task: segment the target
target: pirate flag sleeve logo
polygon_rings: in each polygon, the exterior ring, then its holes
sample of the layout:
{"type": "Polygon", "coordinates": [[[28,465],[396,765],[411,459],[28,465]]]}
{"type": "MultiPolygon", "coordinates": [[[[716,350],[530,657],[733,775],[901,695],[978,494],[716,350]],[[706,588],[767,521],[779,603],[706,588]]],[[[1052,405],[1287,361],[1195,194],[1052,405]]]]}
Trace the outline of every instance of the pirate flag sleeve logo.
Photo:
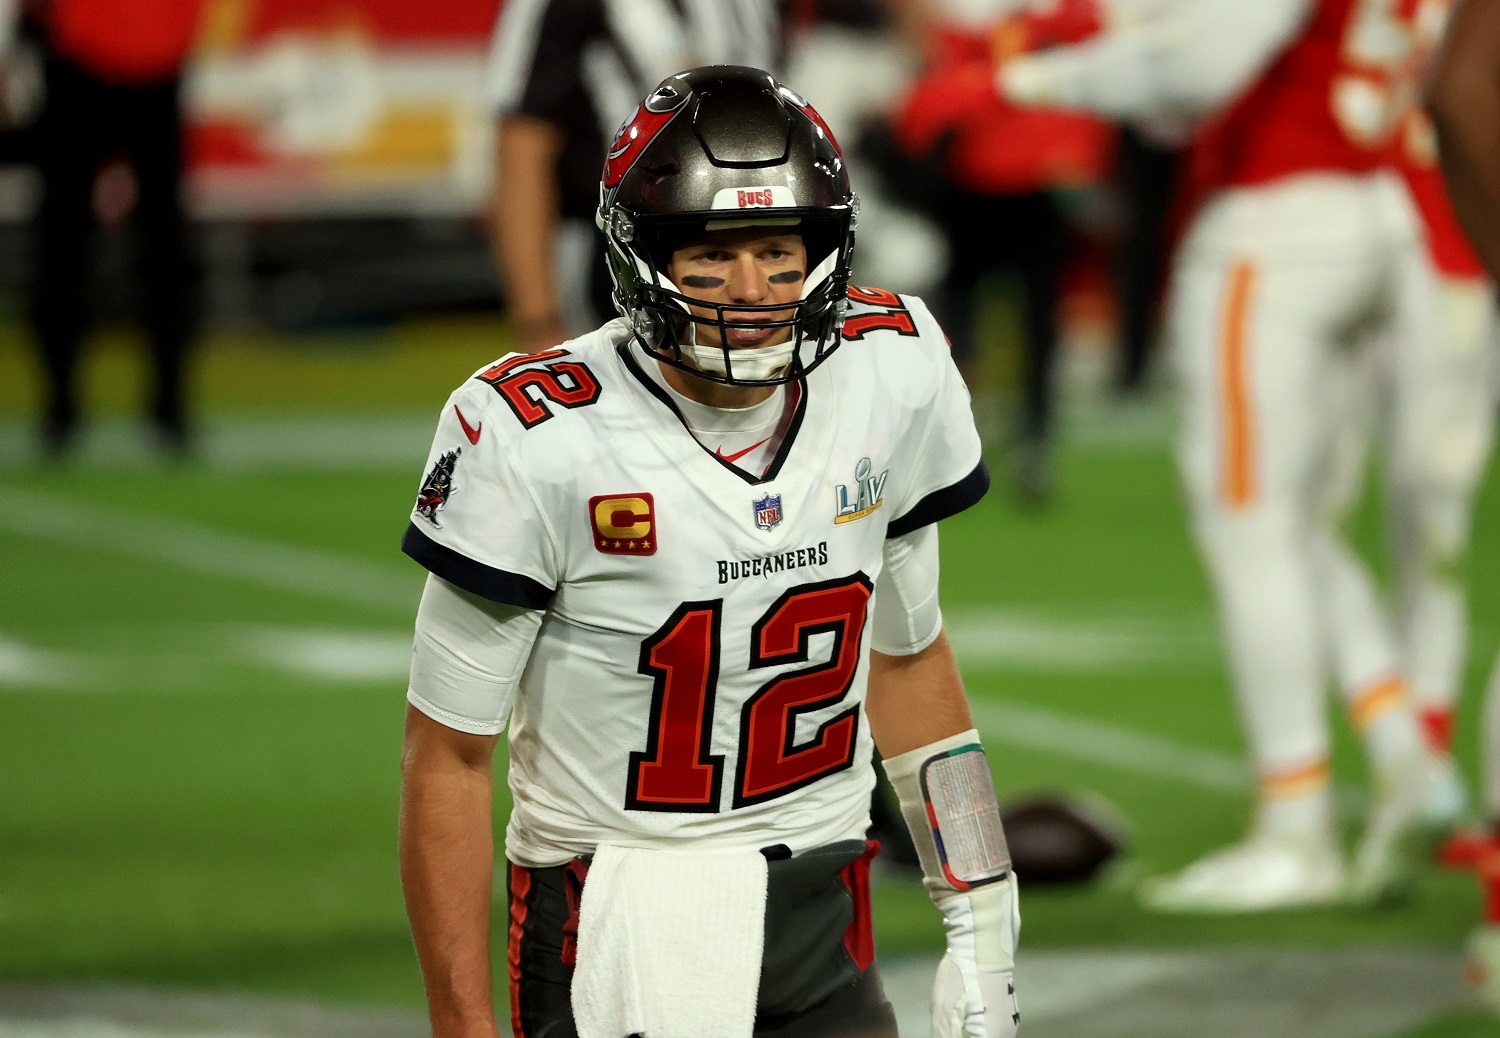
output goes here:
{"type": "Polygon", "coordinates": [[[442,455],[434,464],[421,485],[415,507],[416,514],[431,523],[434,528],[443,528],[437,516],[455,490],[453,476],[456,462],[463,449],[457,448],[442,455]]]}

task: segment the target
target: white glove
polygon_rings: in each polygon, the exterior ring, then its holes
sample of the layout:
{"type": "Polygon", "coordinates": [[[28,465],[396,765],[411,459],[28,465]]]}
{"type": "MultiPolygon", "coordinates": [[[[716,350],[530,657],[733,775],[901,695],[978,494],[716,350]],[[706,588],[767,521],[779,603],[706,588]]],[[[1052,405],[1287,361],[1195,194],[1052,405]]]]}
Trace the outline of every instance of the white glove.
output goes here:
{"type": "Polygon", "coordinates": [[[1015,1038],[1020,1018],[1015,994],[1013,957],[1021,923],[1014,875],[964,892],[946,893],[933,897],[944,917],[948,949],[939,964],[932,994],[932,1038],[1015,1038]]]}
{"type": "Polygon", "coordinates": [[[1019,1015],[1014,992],[1013,971],[965,974],[950,951],[940,960],[932,996],[932,1038],[1012,1038],[1018,1033],[1019,1015]]]}
{"type": "Polygon", "coordinates": [[[1062,69],[1066,64],[1066,57],[1053,53],[1036,53],[1016,56],[1000,65],[995,77],[996,90],[1004,100],[1022,106],[1058,107],[1065,106],[1063,94],[1064,82],[1062,69]]]}

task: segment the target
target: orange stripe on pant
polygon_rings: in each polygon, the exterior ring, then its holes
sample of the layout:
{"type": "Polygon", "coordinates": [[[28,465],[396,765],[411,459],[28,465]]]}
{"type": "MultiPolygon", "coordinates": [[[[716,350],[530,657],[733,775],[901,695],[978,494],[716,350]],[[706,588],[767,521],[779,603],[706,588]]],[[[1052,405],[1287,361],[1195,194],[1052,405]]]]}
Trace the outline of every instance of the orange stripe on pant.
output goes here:
{"type": "Polygon", "coordinates": [[[510,921],[508,931],[508,965],[512,1028],[515,1038],[524,1038],[520,1016],[521,943],[528,910],[526,899],[531,887],[531,876],[529,871],[512,863],[509,868],[511,893],[509,912],[510,921]]]}
{"type": "Polygon", "coordinates": [[[1251,304],[1257,279],[1256,268],[1248,261],[1239,261],[1230,270],[1220,333],[1220,394],[1223,419],[1222,442],[1222,495],[1225,502],[1234,508],[1243,508],[1253,503],[1257,495],[1255,479],[1255,428],[1251,409],[1247,370],[1247,355],[1250,347],[1248,326],[1251,314],[1251,304]]]}
{"type": "Polygon", "coordinates": [[[1356,729],[1362,730],[1388,709],[1399,705],[1405,701],[1408,690],[1406,681],[1399,676],[1391,676],[1372,684],[1355,696],[1348,709],[1351,720],[1356,729]]]}
{"type": "Polygon", "coordinates": [[[1263,775],[1260,780],[1261,797],[1268,800],[1279,800],[1290,799],[1313,793],[1327,785],[1332,777],[1328,759],[1322,759],[1304,766],[1280,772],[1263,775]]]}

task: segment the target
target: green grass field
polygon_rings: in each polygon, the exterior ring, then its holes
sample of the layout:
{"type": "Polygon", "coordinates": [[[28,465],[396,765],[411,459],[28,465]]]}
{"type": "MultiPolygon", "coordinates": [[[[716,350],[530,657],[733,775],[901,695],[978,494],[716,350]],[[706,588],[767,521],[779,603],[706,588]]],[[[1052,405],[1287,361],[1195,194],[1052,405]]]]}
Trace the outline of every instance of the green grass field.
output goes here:
{"type": "MultiPolygon", "coordinates": [[[[22,450],[31,403],[29,370],[13,328],[0,335],[0,864],[0,981],[92,981],[291,993],[342,1003],[420,1007],[422,994],[400,901],[393,846],[403,692],[401,653],[422,576],[397,548],[426,448],[425,426],[455,383],[506,346],[504,325],[477,320],[416,323],[358,335],[286,341],[245,336],[214,339],[200,371],[210,446],[290,430],[299,444],[189,468],[124,460],[43,469],[22,450]],[[354,463],[361,441],[386,437],[396,446],[354,463]]],[[[1131,859],[1114,879],[1085,890],[1026,894],[1026,948],[1253,946],[1456,947],[1478,916],[1473,877],[1435,873],[1409,906],[1383,911],[1332,910],[1228,920],[1155,917],[1136,908],[1127,879],[1178,865],[1241,834],[1249,802],[1243,790],[1135,765],[1066,742],[1067,723],[1085,721],[1220,756],[1240,752],[1207,590],[1189,542],[1166,443],[1088,435],[1063,451],[1057,502],[1041,512],[1018,509],[1000,486],[982,505],[944,525],[944,606],[954,627],[980,634],[995,615],[1044,635],[1000,648],[956,637],[981,720],[1021,709],[1065,724],[1059,743],[986,731],[1002,796],[1042,787],[1097,790],[1120,807],[1135,827],[1131,859]]],[[[1478,695],[1500,642],[1500,480],[1491,477],[1482,492],[1472,563],[1474,637],[1459,736],[1460,759],[1472,778],[1478,695]]],[[[937,917],[919,888],[886,882],[876,892],[882,955],[941,948],[937,917]]],[[[110,431],[131,406],[136,374],[125,341],[112,337],[90,366],[90,396],[110,431]]],[[[1427,1038],[1495,1033],[1496,1025],[1459,1011],[1417,1033],[1427,1038]]],[[[1338,780],[1362,787],[1361,760],[1339,719],[1338,780]]],[[[1355,533],[1377,558],[1378,518],[1367,508],[1355,533]]]]}

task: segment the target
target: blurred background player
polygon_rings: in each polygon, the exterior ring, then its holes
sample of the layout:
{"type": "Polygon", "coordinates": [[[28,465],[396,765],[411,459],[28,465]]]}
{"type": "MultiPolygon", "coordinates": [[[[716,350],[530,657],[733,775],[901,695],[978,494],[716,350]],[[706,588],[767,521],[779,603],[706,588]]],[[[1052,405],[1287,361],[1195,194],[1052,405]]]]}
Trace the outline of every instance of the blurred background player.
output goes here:
{"type": "MultiPolygon", "coordinates": [[[[1468,0],[1457,5],[1429,84],[1428,106],[1434,121],[1444,177],[1457,215],[1492,278],[1500,275],[1500,4],[1468,0]]],[[[1498,664],[1486,695],[1483,747],[1483,803],[1491,824],[1491,839],[1477,859],[1483,898],[1483,922],[1469,939],[1469,973],[1486,1005],[1500,1015],[1500,679],[1498,664]]]]}
{"type": "MultiPolygon", "coordinates": [[[[1400,166],[1427,231],[1427,255],[1439,280],[1441,336],[1434,341],[1440,348],[1424,369],[1442,385],[1429,399],[1437,412],[1429,417],[1432,456],[1413,473],[1409,467],[1399,474],[1418,477],[1415,485],[1393,486],[1392,514],[1400,595],[1398,619],[1415,701],[1432,744],[1445,753],[1451,749],[1453,721],[1467,647],[1468,610],[1461,568],[1468,549],[1472,499],[1492,446],[1495,366],[1494,287],[1459,224],[1438,167],[1436,143],[1430,119],[1420,107],[1413,106],[1400,141],[1400,166]]],[[[1425,61],[1432,60],[1446,25],[1454,0],[1426,0],[1419,9],[1416,26],[1425,61]]]]}
{"type": "MultiPolygon", "coordinates": [[[[1438,833],[1452,830],[1465,812],[1467,796],[1451,758],[1454,712],[1467,653],[1468,609],[1464,580],[1473,498],[1490,452],[1494,418],[1495,325],[1493,292],[1481,262],[1457,222],[1438,168],[1432,125],[1414,94],[1396,140],[1396,162],[1422,220],[1426,256],[1437,290],[1435,334],[1418,341],[1399,339],[1382,342],[1371,355],[1350,360],[1351,443],[1339,450],[1327,485],[1336,500],[1329,521],[1342,522],[1358,493],[1364,449],[1372,424],[1387,456],[1384,463],[1386,519],[1395,578],[1394,631],[1341,541],[1321,537],[1336,671],[1357,728],[1371,707],[1407,683],[1435,761],[1423,808],[1424,820],[1438,833]]],[[[1450,12],[1450,0],[1425,0],[1414,7],[1415,65],[1425,67],[1431,62],[1450,12]]],[[[1477,847],[1471,834],[1459,833],[1443,848],[1442,859],[1449,865],[1471,864],[1477,847]]]]}
{"type": "Polygon", "coordinates": [[[1370,704],[1363,730],[1379,795],[1347,882],[1333,814],[1324,687],[1323,600],[1314,550],[1318,481],[1336,426],[1325,401],[1338,356],[1382,326],[1416,344],[1425,334],[1430,287],[1410,204],[1388,158],[1403,107],[1402,74],[1411,51],[1411,31],[1386,4],[1353,0],[1156,0],[1104,8],[1116,16],[1103,35],[1080,45],[1020,57],[1003,66],[997,84],[1016,102],[1081,107],[1118,119],[1177,118],[1196,125],[1191,182],[1193,215],[1175,265],[1169,325],[1184,400],[1178,452],[1197,538],[1219,601],[1236,697],[1259,782],[1259,804],[1246,839],[1142,890],[1148,905],[1166,911],[1252,911],[1332,902],[1345,894],[1374,899],[1399,880],[1392,855],[1416,819],[1415,789],[1428,770],[1428,756],[1408,700],[1398,689],[1370,704]]]}
{"type": "Polygon", "coordinates": [[[498,122],[495,147],[495,179],[489,217],[493,246],[506,301],[521,352],[536,352],[597,326],[613,315],[602,240],[592,222],[598,202],[598,172],[616,130],[659,80],[678,69],[712,63],[740,64],[777,71],[781,65],[782,35],[776,0],[509,0],[501,8],[493,37],[488,87],[490,105],[498,122]]]}
{"type": "Polygon", "coordinates": [[[995,273],[1014,273],[1021,286],[1023,341],[1018,412],[1012,433],[1014,481],[1023,501],[1040,502],[1050,493],[1061,280],[1072,250],[1072,233],[1061,194],[1105,180],[1115,134],[1105,122],[1081,113],[1021,109],[996,96],[991,84],[993,62],[1026,50],[1079,38],[1098,29],[1094,5],[1068,4],[1050,17],[1009,18],[1013,4],[948,0],[913,6],[905,20],[924,54],[924,69],[897,106],[891,121],[897,160],[885,162],[888,186],[897,197],[924,199],[923,207],[948,238],[947,271],[931,295],[931,306],[952,339],[954,355],[972,386],[979,363],[983,291],[995,273]]]}
{"type": "MultiPolygon", "coordinates": [[[[68,452],[76,443],[80,420],[77,386],[78,359],[92,319],[89,283],[91,243],[101,208],[134,209],[140,311],[149,339],[153,380],[147,415],[162,448],[177,454],[187,449],[190,423],[186,400],[185,367],[193,330],[192,265],[183,198],[182,70],[196,36],[202,0],[142,0],[129,4],[103,4],[89,0],[49,0],[23,6],[41,27],[45,56],[44,99],[34,137],[43,194],[33,222],[32,267],[28,304],[43,372],[45,401],[40,433],[44,451],[53,456],[68,452]],[[129,175],[103,178],[100,171],[123,158],[129,175]],[[108,186],[126,189],[109,198],[108,186]]],[[[0,13],[11,26],[24,0],[0,3],[0,13]]],[[[0,35],[13,41],[13,28],[0,35]]]]}
{"type": "Polygon", "coordinates": [[[1115,299],[1119,328],[1119,354],[1115,376],[1116,391],[1124,397],[1142,396],[1148,388],[1152,357],[1160,325],[1160,311],[1169,256],[1172,207],[1177,192],[1183,145],[1177,134],[1164,128],[1148,129],[1126,124],[1119,132],[1113,184],[1119,204],[1119,236],[1115,267],[1115,299]]]}

